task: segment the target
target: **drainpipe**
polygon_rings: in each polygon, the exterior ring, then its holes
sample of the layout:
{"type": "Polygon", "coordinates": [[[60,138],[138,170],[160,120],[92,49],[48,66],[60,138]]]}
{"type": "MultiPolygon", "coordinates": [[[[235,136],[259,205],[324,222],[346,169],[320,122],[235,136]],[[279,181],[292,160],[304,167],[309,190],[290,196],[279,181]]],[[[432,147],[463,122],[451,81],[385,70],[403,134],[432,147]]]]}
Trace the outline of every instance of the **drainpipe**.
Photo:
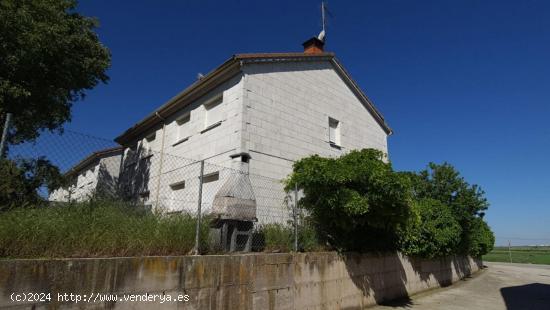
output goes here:
{"type": "Polygon", "coordinates": [[[161,177],[163,164],[164,154],[165,132],[166,122],[165,118],[161,117],[159,113],[155,111],[155,115],[163,122],[162,130],[161,145],[160,156],[158,172],[157,187],[155,202],[155,209],[158,209],[159,205],[161,177]]]}

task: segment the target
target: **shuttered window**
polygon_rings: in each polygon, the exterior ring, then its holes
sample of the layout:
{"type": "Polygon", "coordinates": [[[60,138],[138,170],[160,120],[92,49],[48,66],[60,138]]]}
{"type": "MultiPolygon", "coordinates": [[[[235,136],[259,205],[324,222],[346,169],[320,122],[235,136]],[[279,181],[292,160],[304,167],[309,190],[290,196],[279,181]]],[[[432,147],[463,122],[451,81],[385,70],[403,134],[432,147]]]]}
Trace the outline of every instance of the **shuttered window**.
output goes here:
{"type": "Polygon", "coordinates": [[[341,141],[340,136],[340,122],[337,120],[329,117],[329,141],[330,143],[335,145],[340,146],[341,141]]]}
{"type": "Polygon", "coordinates": [[[222,107],[223,97],[219,96],[212,101],[205,104],[206,115],[205,120],[205,128],[207,128],[214,125],[222,120],[222,107]]]}

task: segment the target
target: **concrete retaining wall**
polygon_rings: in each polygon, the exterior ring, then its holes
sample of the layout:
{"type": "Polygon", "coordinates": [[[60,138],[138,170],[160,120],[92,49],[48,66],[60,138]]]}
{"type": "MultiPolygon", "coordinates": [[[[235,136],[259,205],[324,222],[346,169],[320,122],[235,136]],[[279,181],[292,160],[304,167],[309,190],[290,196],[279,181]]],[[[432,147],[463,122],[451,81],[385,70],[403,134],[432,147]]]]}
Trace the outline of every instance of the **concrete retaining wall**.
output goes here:
{"type": "Polygon", "coordinates": [[[447,285],[477,271],[481,265],[480,261],[465,257],[455,257],[433,261],[413,259],[397,254],[374,255],[370,254],[350,254],[342,255],[332,252],[319,253],[277,254],[252,254],[213,256],[160,257],[89,259],[28,260],[0,260],[0,307],[28,308],[34,305],[40,308],[99,308],[134,309],[144,308],[189,309],[358,309],[384,301],[447,285]],[[88,298],[92,294],[118,294],[118,302],[84,302],[58,301],[59,293],[80,294],[80,298],[88,298]],[[11,302],[12,293],[51,293],[51,302],[11,302]],[[140,295],[129,298],[145,298],[145,293],[158,294],[155,301],[120,301],[129,294],[140,295]],[[179,302],[167,302],[168,294],[172,299],[181,298],[179,302]],[[165,303],[159,303],[163,295],[165,303]]]}

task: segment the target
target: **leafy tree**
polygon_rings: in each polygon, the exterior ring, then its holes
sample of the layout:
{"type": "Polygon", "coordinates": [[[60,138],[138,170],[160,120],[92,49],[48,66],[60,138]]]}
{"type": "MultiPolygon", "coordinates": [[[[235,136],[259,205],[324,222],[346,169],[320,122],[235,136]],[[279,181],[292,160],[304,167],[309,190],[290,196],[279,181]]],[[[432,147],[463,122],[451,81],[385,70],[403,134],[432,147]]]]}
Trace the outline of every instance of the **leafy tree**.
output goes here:
{"type": "Polygon", "coordinates": [[[459,244],[462,230],[460,225],[453,215],[452,210],[446,205],[435,199],[425,198],[414,202],[409,223],[409,224],[402,234],[401,248],[404,253],[408,255],[425,257],[430,258],[447,256],[453,254],[459,244]]]}
{"type": "Polygon", "coordinates": [[[105,72],[110,65],[110,54],[107,48],[100,43],[94,30],[98,24],[96,20],[81,15],[75,12],[76,0],[0,0],[0,119],[8,112],[14,113],[13,122],[9,134],[9,143],[15,144],[36,139],[42,130],[60,131],[63,124],[71,119],[71,107],[74,102],[84,97],[85,91],[94,87],[100,82],[107,83],[108,77],[105,72]]]}
{"type": "Polygon", "coordinates": [[[302,159],[295,163],[293,172],[287,182],[287,188],[292,189],[296,183],[304,192],[305,196],[300,200],[300,204],[310,212],[313,221],[317,226],[318,234],[320,238],[339,250],[391,250],[396,249],[398,240],[397,230],[407,222],[411,205],[410,182],[406,176],[394,172],[390,163],[386,162],[382,152],[374,149],[365,149],[360,151],[353,151],[339,158],[323,158],[317,155],[302,159]]]}
{"type": "Polygon", "coordinates": [[[439,165],[432,162],[429,164],[427,169],[420,171],[414,179],[413,186],[413,191],[416,198],[431,198],[436,199],[450,206],[459,218],[468,218],[471,216],[478,216],[483,217],[489,205],[488,200],[484,197],[485,193],[478,185],[470,185],[451,164],[445,163],[439,165]]]}
{"type": "MultiPolygon", "coordinates": [[[[485,196],[485,192],[477,185],[470,185],[451,164],[445,163],[440,165],[433,163],[429,163],[428,168],[418,173],[408,173],[413,185],[413,194],[416,200],[428,198],[437,200],[444,204],[449,206],[452,211],[453,215],[462,228],[462,232],[457,253],[471,253],[472,250],[478,246],[470,243],[483,239],[484,242],[488,241],[487,236],[474,236],[478,233],[486,234],[487,232],[481,228],[485,211],[488,209],[489,204],[485,196]]],[[[489,233],[492,234],[486,223],[485,224],[489,233]]],[[[474,250],[474,254],[480,251],[474,250]]]]}
{"type": "Polygon", "coordinates": [[[37,159],[18,159],[16,160],[0,159],[0,176],[2,176],[2,182],[0,182],[0,211],[12,208],[38,204],[44,200],[38,195],[38,190],[44,187],[51,191],[62,186],[65,181],[58,168],[53,165],[47,160],[42,157],[37,159]]]}
{"type": "Polygon", "coordinates": [[[494,235],[487,223],[483,219],[478,217],[474,219],[470,228],[470,233],[465,236],[468,239],[463,243],[468,246],[467,253],[475,257],[479,257],[488,253],[492,250],[494,245],[495,239],[494,235]]]}

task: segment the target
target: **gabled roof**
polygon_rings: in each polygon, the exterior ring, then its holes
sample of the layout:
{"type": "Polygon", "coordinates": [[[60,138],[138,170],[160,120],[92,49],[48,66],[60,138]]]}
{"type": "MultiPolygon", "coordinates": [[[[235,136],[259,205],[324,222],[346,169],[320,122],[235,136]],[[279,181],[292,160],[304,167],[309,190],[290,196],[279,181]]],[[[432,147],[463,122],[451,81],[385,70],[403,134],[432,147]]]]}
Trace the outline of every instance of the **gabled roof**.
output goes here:
{"type": "Polygon", "coordinates": [[[264,53],[236,54],[214,70],[209,73],[169,100],[153,112],[127,130],[115,139],[116,142],[122,145],[128,144],[135,138],[147,130],[162,123],[167,118],[177,111],[188,105],[205,94],[212,89],[240,72],[243,64],[248,63],[260,62],[299,61],[311,61],[326,60],[331,62],[334,66],[336,70],[365,106],[388,135],[392,134],[392,130],[385,121],[384,117],[376,108],[370,99],[366,96],[337,59],[333,53],[324,52],[315,54],[295,53],[264,53]]]}
{"type": "Polygon", "coordinates": [[[115,147],[109,148],[93,152],[74,166],[69,170],[65,174],[65,176],[71,176],[79,173],[82,169],[87,167],[95,161],[102,158],[115,155],[121,154],[123,150],[123,146],[117,146],[115,147]]]}

